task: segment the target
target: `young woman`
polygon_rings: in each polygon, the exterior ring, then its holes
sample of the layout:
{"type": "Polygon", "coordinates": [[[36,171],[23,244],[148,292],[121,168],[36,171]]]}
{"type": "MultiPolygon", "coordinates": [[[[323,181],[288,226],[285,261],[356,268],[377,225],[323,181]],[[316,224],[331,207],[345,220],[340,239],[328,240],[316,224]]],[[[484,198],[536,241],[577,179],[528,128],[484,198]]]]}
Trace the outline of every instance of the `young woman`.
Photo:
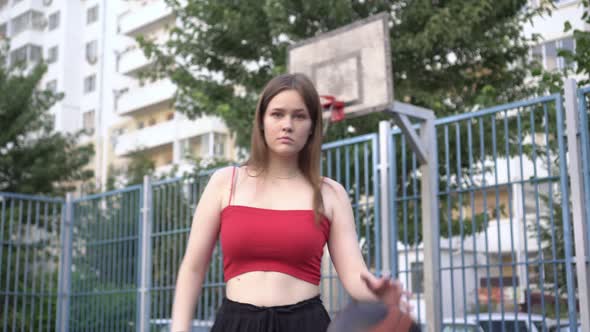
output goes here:
{"type": "Polygon", "coordinates": [[[302,74],[285,74],[272,79],[261,94],[257,107],[252,132],[250,158],[242,167],[227,167],[214,173],[202,195],[196,210],[185,254],[179,270],[172,313],[172,332],[189,331],[193,314],[214,246],[219,236],[224,256],[224,277],[226,284],[226,296],[217,314],[212,331],[288,331],[324,332],[329,327],[330,319],[319,298],[320,269],[323,247],[327,243],[337,273],[346,290],[354,299],[362,301],[382,301],[398,312],[403,291],[401,285],[386,278],[377,278],[369,272],[359,249],[352,210],[346,190],[337,182],[320,176],[320,159],[322,136],[322,111],[318,94],[310,80],[302,74]]]}

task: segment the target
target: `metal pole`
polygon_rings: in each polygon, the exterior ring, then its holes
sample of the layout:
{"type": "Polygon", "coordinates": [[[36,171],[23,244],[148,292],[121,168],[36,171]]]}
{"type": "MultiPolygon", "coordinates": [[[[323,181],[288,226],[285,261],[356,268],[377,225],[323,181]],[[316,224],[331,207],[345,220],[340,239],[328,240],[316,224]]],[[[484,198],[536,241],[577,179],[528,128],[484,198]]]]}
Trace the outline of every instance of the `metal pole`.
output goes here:
{"type": "MultiPolygon", "coordinates": [[[[427,328],[429,332],[438,332],[442,328],[440,288],[440,259],[438,253],[440,232],[439,228],[438,199],[438,168],[437,145],[434,111],[405,103],[395,102],[386,111],[390,113],[396,123],[407,138],[412,149],[420,161],[420,168],[422,176],[421,190],[422,202],[422,228],[424,252],[424,290],[426,306],[426,318],[428,323],[427,328]],[[420,137],[407,117],[419,118],[422,122],[420,132],[420,137]]],[[[385,181],[385,186],[389,185],[385,181]]]]}
{"type": "Polygon", "coordinates": [[[382,267],[382,275],[392,275],[397,271],[391,271],[390,249],[391,245],[389,235],[390,235],[389,226],[390,215],[389,208],[389,179],[388,164],[389,158],[388,153],[389,151],[390,125],[389,121],[380,121],[379,124],[379,175],[381,197],[380,201],[381,211],[381,233],[382,267]]]}
{"type": "Polygon", "coordinates": [[[150,317],[150,298],[149,293],[151,282],[151,210],[152,204],[151,189],[151,180],[150,176],[144,176],[143,186],[141,214],[141,223],[139,229],[140,250],[139,255],[140,260],[138,293],[139,301],[139,307],[137,329],[138,332],[149,331],[150,329],[149,323],[150,317]]]}
{"type": "Polygon", "coordinates": [[[73,213],[73,197],[72,193],[67,193],[66,200],[62,213],[62,218],[60,232],[61,230],[60,242],[61,240],[61,259],[58,280],[58,302],[56,326],[56,330],[65,332],[69,331],[70,294],[71,290],[71,276],[72,254],[73,213]]]}
{"type": "Polygon", "coordinates": [[[427,330],[430,332],[436,332],[441,331],[442,325],[441,310],[441,299],[438,294],[441,286],[440,281],[440,262],[438,252],[438,244],[440,233],[439,227],[438,202],[438,170],[437,147],[436,133],[433,116],[422,123],[421,128],[421,142],[428,156],[427,163],[421,164],[422,181],[421,185],[422,207],[422,228],[424,252],[424,290],[426,306],[427,330]]]}
{"type": "Polygon", "coordinates": [[[579,112],[585,112],[585,110],[577,110],[577,88],[575,79],[568,79],[565,83],[565,101],[569,166],[569,170],[571,182],[571,194],[575,249],[576,254],[575,258],[577,274],[581,329],[583,331],[590,331],[590,266],[586,257],[588,250],[588,239],[585,238],[587,233],[586,224],[585,193],[582,187],[583,183],[582,160],[581,161],[582,148],[579,136],[579,112]]]}

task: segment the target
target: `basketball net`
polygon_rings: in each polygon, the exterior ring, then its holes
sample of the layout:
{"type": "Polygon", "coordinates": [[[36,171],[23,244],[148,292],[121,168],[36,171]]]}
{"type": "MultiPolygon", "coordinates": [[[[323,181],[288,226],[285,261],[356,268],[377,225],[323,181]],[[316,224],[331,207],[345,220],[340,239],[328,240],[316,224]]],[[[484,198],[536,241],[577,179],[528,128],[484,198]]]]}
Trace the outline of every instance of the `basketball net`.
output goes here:
{"type": "Polygon", "coordinates": [[[330,118],[324,123],[323,134],[325,135],[327,131],[330,122],[337,122],[341,121],[345,119],[345,115],[344,111],[345,103],[341,101],[336,100],[335,96],[327,95],[323,95],[319,97],[323,100],[322,102],[322,106],[324,110],[330,112],[330,118]]]}

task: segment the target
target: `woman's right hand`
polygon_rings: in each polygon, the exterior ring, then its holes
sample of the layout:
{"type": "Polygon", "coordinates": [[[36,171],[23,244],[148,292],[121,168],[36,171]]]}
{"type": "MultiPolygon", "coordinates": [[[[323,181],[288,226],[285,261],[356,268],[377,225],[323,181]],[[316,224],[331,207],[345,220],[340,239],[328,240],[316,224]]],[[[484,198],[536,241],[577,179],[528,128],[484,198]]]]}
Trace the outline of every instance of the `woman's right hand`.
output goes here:
{"type": "Polygon", "coordinates": [[[395,281],[385,277],[378,278],[370,274],[362,274],[361,277],[368,287],[388,308],[388,312],[385,318],[375,326],[370,328],[368,332],[408,332],[414,324],[411,314],[411,305],[403,298],[411,294],[404,290],[402,285],[399,281],[395,281]]]}

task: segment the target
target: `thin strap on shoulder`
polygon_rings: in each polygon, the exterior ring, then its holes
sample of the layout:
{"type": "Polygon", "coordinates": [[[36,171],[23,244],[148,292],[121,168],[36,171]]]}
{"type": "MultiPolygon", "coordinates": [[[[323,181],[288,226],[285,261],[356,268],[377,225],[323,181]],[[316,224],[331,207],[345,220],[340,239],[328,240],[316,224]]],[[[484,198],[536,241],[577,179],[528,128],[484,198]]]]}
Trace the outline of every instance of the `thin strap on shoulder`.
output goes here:
{"type": "Polygon", "coordinates": [[[239,174],[239,169],[237,169],[237,167],[234,166],[232,172],[232,177],[230,190],[230,194],[229,198],[228,205],[231,205],[232,204],[235,188],[239,174]],[[236,168],[237,170],[237,172],[236,173],[236,168]]]}
{"type": "Polygon", "coordinates": [[[234,184],[234,180],[236,168],[235,165],[232,170],[232,175],[230,187],[230,193],[228,201],[228,205],[231,205],[232,198],[233,194],[234,184]]]}

